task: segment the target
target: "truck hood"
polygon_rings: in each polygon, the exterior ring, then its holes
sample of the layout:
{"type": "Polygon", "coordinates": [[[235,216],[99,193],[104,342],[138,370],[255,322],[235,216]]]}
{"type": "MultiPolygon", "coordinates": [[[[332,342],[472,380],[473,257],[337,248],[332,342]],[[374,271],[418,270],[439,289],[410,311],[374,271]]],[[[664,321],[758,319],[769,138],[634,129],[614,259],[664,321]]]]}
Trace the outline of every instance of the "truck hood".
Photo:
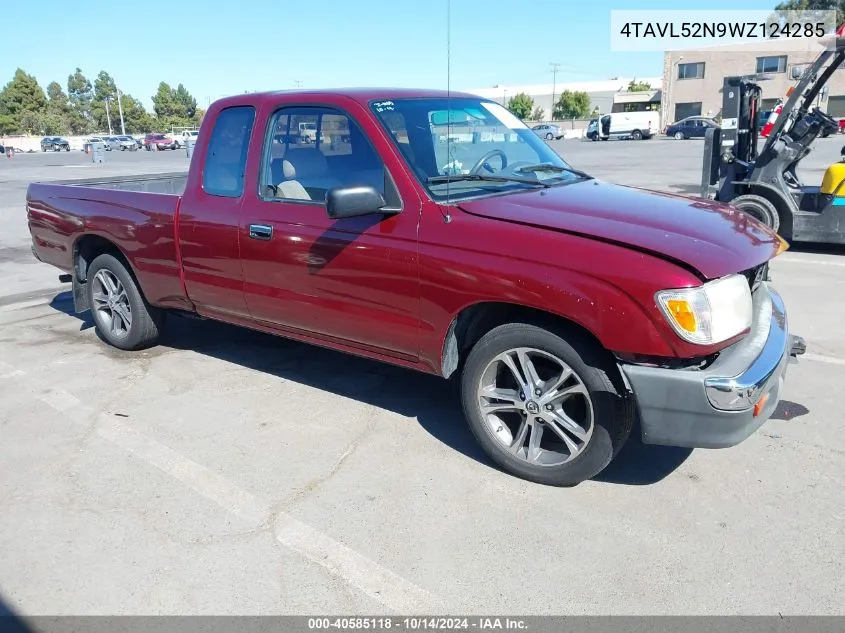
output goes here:
{"type": "Polygon", "coordinates": [[[772,258],[778,253],[781,242],[775,233],[745,214],[726,205],[707,200],[613,184],[595,180],[588,180],[567,185],[459,203],[461,209],[473,215],[560,231],[618,244],[661,256],[692,268],[707,280],[750,269],[772,258]]]}

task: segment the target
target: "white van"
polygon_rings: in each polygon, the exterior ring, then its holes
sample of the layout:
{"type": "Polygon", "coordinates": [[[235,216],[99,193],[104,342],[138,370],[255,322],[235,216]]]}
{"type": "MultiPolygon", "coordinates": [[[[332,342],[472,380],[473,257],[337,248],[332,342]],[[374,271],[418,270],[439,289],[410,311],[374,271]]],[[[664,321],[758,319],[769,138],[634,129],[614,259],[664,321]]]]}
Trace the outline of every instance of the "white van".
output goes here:
{"type": "Polygon", "coordinates": [[[658,111],[643,111],[639,112],[623,112],[604,114],[590,121],[587,131],[587,138],[594,140],[606,140],[610,138],[623,138],[635,140],[648,139],[658,134],[660,128],[659,115],[658,111]]]}

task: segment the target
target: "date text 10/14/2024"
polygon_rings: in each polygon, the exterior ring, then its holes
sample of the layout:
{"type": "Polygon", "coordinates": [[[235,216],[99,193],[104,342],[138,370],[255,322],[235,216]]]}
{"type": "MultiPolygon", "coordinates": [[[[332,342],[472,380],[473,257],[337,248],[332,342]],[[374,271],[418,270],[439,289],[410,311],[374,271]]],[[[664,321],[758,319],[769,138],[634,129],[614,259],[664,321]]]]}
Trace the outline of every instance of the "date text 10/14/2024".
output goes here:
{"type": "Polygon", "coordinates": [[[393,617],[317,617],[308,619],[308,630],[330,630],[334,629],[349,630],[386,630],[390,629],[404,630],[523,630],[528,628],[525,620],[503,617],[397,617],[393,617]]]}
{"type": "Polygon", "coordinates": [[[827,30],[825,22],[786,22],[782,23],[748,22],[685,22],[678,24],[671,22],[626,22],[620,29],[620,35],[631,38],[675,38],[679,39],[694,38],[738,38],[761,39],[794,38],[819,38],[824,36],[827,30]]]}

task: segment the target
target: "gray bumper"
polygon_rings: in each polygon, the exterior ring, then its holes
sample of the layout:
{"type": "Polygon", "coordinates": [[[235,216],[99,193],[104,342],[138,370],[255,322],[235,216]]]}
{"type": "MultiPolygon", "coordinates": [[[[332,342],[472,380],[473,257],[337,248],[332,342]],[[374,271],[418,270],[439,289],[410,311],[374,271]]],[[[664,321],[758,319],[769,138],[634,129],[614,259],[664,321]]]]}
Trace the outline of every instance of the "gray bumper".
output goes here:
{"type": "Polygon", "coordinates": [[[634,393],[639,408],[643,443],[686,447],[717,448],[735,445],[754,433],[773,413],[780,399],[787,367],[793,354],[804,353],[803,340],[789,334],[784,303],[779,295],[764,282],[753,295],[754,315],[751,331],[744,339],[720,353],[717,359],[705,370],[678,370],[623,364],[622,369],[634,393]],[[755,410],[755,406],[764,397],[766,401],[755,410]]]}

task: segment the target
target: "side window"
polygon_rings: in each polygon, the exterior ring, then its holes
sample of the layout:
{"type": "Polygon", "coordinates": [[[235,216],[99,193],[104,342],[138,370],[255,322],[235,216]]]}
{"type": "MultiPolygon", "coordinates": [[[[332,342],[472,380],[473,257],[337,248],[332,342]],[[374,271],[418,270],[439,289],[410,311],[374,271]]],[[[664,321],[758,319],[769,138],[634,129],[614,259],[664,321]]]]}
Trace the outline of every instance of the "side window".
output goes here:
{"type": "Polygon", "coordinates": [[[243,194],[247,151],[255,117],[255,109],[251,106],[234,106],[220,111],[211,134],[204,165],[203,180],[203,191],[210,195],[238,198],[243,194]]]}
{"type": "Polygon", "coordinates": [[[368,185],[373,187],[390,201],[395,195],[383,162],[356,122],[345,114],[334,109],[321,107],[289,107],[278,110],[271,119],[269,132],[265,144],[260,192],[265,199],[310,201],[324,203],[328,190],[335,187],[368,185]]]}

